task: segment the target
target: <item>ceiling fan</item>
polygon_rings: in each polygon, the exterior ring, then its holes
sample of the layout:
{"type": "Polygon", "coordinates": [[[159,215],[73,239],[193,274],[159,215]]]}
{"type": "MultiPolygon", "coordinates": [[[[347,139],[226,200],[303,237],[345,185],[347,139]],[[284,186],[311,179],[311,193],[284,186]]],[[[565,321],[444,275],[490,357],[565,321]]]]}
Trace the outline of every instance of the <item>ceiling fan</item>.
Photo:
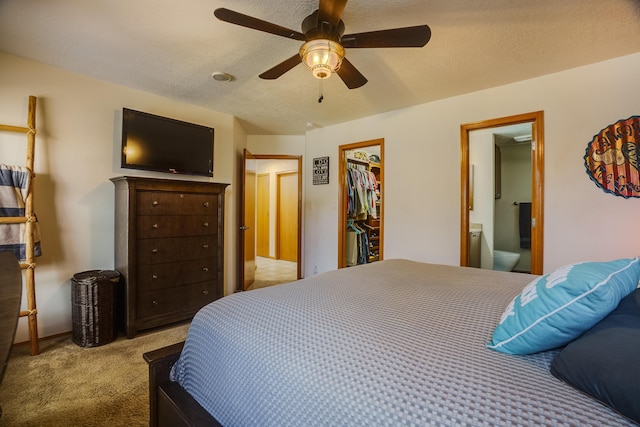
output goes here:
{"type": "Polygon", "coordinates": [[[349,89],[355,89],[367,83],[367,79],[345,58],[345,48],[381,48],[404,47],[424,47],[431,37],[431,31],[428,25],[423,25],[343,35],[345,30],[345,25],[341,18],[348,0],[319,0],[319,8],[304,19],[301,26],[302,32],[293,30],[224,8],[215,9],[214,14],[220,20],[245,27],[300,41],[304,42],[298,53],[259,75],[263,79],[276,79],[302,62],[310,68],[317,79],[326,79],[335,71],[349,89]]]}

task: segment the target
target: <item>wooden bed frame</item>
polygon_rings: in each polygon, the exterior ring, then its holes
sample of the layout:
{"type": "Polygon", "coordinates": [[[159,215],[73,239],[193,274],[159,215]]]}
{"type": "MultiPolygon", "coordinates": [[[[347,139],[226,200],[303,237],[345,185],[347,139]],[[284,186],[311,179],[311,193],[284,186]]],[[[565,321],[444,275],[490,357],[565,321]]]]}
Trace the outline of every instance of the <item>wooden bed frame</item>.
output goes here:
{"type": "Polygon", "coordinates": [[[172,367],[179,357],[185,342],[181,342],[146,353],[143,356],[149,366],[150,427],[181,427],[222,426],[216,419],[200,406],[198,402],[177,383],[169,380],[169,373],[172,367]]]}

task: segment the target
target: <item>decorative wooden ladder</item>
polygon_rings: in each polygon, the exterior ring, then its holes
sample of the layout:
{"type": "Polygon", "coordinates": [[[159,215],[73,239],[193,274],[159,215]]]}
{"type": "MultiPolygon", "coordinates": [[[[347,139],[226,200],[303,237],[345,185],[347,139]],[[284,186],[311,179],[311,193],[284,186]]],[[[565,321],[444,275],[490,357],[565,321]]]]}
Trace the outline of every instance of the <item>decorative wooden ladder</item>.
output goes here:
{"type": "Polygon", "coordinates": [[[25,217],[0,217],[0,224],[8,224],[25,223],[25,261],[20,263],[21,269],[25,270],[25,284],[27,300],[27,310],[21,311],[19,316],[28,318],[30,350],[31,355],[36,355],[40,353],[38,335],[35,284],[35,269],[36,265],[34,252],[35,244],[34,235],[36,224],[36,218],[34,212],[33,189],[33,179],[35,178],[34,167],[35,138],[36,130],[36,96],[29,96],[28,109],[27,127],[23,127],[0,124],[0,131],[5,131],[23,133],[27,135],[27,143],[26,166],[31,173],[31,178],[25,201],[25,217]]]}

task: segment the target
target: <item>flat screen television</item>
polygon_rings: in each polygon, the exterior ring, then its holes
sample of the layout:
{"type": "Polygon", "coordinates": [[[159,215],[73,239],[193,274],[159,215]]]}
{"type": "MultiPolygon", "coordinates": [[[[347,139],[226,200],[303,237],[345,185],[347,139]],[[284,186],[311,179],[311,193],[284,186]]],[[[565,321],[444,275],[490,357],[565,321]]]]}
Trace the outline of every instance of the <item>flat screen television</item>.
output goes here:
{"type": "Polygon", "coordinates": [[[213,172],[214,129],[209,127],[159,116],[126,108],[123,108],[121,166],[123,168],[212,177],[213,172]]]}

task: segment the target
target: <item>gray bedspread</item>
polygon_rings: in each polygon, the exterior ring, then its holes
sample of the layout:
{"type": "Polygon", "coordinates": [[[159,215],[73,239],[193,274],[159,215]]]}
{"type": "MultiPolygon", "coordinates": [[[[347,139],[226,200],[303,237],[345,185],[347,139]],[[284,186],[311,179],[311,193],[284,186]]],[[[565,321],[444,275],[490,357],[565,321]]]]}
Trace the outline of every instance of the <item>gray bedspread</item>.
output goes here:
{"type": "Polygon", "coordinates": [[[398,260],[388,260],[326,273],[296,282],[231,295],[207,305],[194,317],[181,357],[172,370],[172,379],[179,382],[197,401],[225,426],[523,426],[608,426],[635,425],[598,402],[574,390],[551,375],[548,368],[555,351],[526,356],[511,356],[487,349],[486,344],[506,305],[535,276],[398,260]]]}

